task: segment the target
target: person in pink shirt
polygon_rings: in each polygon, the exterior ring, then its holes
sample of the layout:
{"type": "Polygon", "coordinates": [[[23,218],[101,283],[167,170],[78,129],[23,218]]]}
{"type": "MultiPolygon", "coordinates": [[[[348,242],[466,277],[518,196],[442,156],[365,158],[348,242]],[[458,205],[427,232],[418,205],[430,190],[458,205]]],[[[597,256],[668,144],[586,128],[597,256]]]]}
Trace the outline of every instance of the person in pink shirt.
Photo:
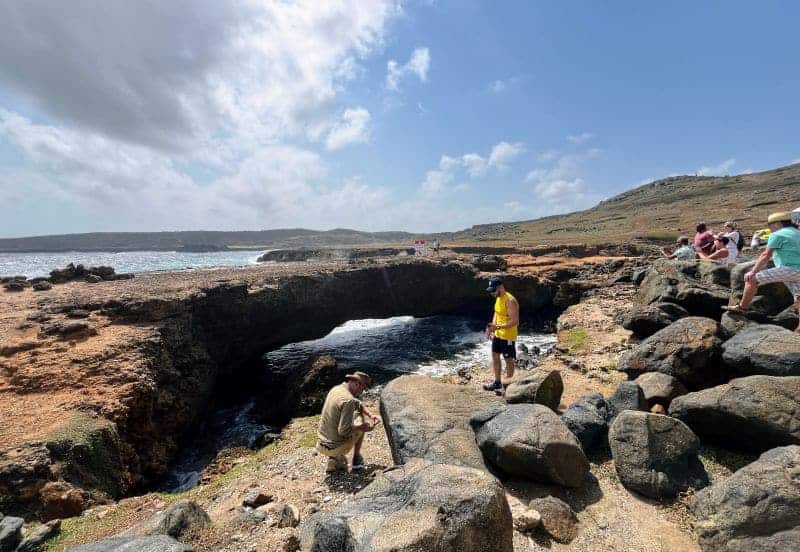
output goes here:
{"type": "Polygon", "coordinates": [[[700,222],[696,227],[696,233],[694,239],[694,247],[697,252],[709,255],[714,252],[714,237],[708,230],[706,225],[704,222],[700,222]]]}

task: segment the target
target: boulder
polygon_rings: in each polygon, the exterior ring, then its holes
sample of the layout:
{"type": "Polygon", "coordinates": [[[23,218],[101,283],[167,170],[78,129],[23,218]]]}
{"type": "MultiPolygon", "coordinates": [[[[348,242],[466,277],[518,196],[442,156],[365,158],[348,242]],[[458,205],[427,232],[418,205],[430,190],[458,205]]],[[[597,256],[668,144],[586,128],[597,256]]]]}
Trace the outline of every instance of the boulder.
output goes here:
{"type": "MultiPolygon", "coordinates": [[[[710,275],[706,272],[716,267],[692,261],[672,261],[665,259],[655,261],[640,287],[639,299],[642,304],[661,303],[676,303],[693,315],[717,318],[721,315],[721,308],[729,302],[730,289],[716,282],[714,275],[710,275]]],[[[717,275],[716,281],[720,281],[717,275]]]]}
{"type": "Polygon", "coordinates": [[[749,325],[722,345],[722,359],[736,376],[762,375],[785,376],[800,376],[800,334],[777,326],[769,325],[749,325]]]}
{"type": "Polygon", "coordinates": [[[678,397],[670,404],[669,413],[685,423],[700,437],[727,447],[756,452],[762,452],[774,447],[792,444],[800,444],[800,376],[779,377],[758,375],[733,380],[726,384],[678,397]]]}
{"type": "Polygon", "coordinates": [[[570,506],[558,498],[551,496],[534,499],[529,503],[529,508],[538,512],[541,519],[541,525],[546,532],[557,542],[566,544],[570,542],[577,536],[578,530],[578,520],[576,515],[570,506]]]}
{"type": "Polygon", "coordinates": [[[38,282],[37,282],[32,285],[32,289],[35,291],[46,291],[52,289],[52,284],[48,281],[40,281],[38,282]]]}
{"type": "Polygon", "coordinates": [[[0,518],[0,552],[14,552],[22,539],[22,529],[24,524],[24,520],[17,517],[8,516],[0,518]]]}
{"type": "Polygon", "coordinates": [[[794,331],[797,329],[799,321],[798,318],[798,310],[793,304],[776,315],[769,318],[769,322],[773,324],[794,331]]]}
{"type": "Polygon", "coordinates": [[[22,280],[13,280],[3,284],[4,290],[11,292],[15,292],[22,291],[31,286],[29,282],[22,280]]]}
{"type": "Polygon", "coordinates": [[[724,338],[729,339],[745,328],[749,326],[757,324],[757,321],[751,319],[743,313],[738,313],[724,312],[720,321],[720,335],[724,338]]]}
{"type": "Polygon", "coordinates": [[[660,303],[638,305],[621,317],[620,322],[623,327],[633,332],[633,334],[640,338],[645,338],[668,326],[680,318],[688,317],[689,313],[682,307],[674,303],[660,303]]]}
{"type": "Polygon", "coordinates": [[[242,505],[254,508],[267,504],[273,501],[273,495],[257,490],[249,490],[244,495],[242,505]]]}
{"type": "Polygon", "coordinates": [[[644,412],[626,411],[619,414],[609,428],[609,442],[617,475],[626,488],[652,498],[671,498],[691,487],[698,488],[708,484],[708,476],[697,456],[701,441],[682,421],[666,416],[644,412]]]}
{"type": "Polygon", "coordinates": [[[582,397],[568,408],[562,416],[562,420],[567,427],[577,438],[585,452],[605,445],[608,431],[608,425],[614,414],[614,409],[603,397],[599,392],[582,397]]]}
{"type": "Polygon", "coordinates": [[[659,372],[648,372],[639,376],[635,381],[642,390],[644,397],[651,409],[656,404],[660,404],[668,407],[670,403],[674,398],[688,393],[686,387],[679,381],[673,377],[659,372]]]}
{"type": "Polygon", "coordinates": [[[732,475],[695,494],[689,505],[690,510],[694,517],[693,526],[703,550],[713,552],[800,551],[800,478],[797,473],[800,462],[800,446],[788,446],[771,449],[755,461],[737,471],[732,475]]]}
{"type": "Polygon", "coordinates": [[[635,381],[625,381],[620,383],[613,394],[608,400],[609,405],[611,406],[612,418],[626,410],[636,410],[634,411],[648,410],[649,407],[642,390],[635,381]]]}
{"type": "Polygon", "coordinates": [[[516,404],[491,407],[472,416],[469,422],[475,432],[478,445],[489,463],[501,471],[510,475],[572,487],[580,487],[589,470],[588,462],[579,442],[554,412],[545,406],[536,404],[516,404]]]}
{"type": "Polygon", "coordinates": [[[626,372],[629,376],[634,377],[646,372],[660,372],[674,377],[682,382],[688,389],[699,389],[719,384],[724,380],[719,360],[721,340],[717,337],[718,323],[710,318],[688,317],[680,320],[648,337],[637,346],[621,355],[618,364],[618,369],[626,372]]]}
{"type": "Polygon", "coordinates": [[[523,403],[542,404],[557,412],[563,390],[563,382],[559,370],[538,370],[532,373],[520,376],[511,381],[505,391],[505,399],[508,404],[523,403]]]}
{"type": "Polygon", "coordinates": [[[302,550],[310,552],[418,552],[456,552],[489,550],[501,552],[513,552],[512,518],[503,487],[493,476],[481,470],[415,459],[380,474],[372,484],[333,510],[312,515],[300,528],[302,550]]]}
{"type": "Polygon", "coordinates": [[[170,537],[163,535],[155,536],[117,536],[91,543],[67,549],[66,552],[193,552],[193,547],[182,543],[170,537]]]}
{"type": "Polygon", "coordinates": [[[56,536],[60,530],[61,520],[56,519],[40,525],[33,529],[26,532],[22,541],[14,552],[40,552],[44,550],[46,541],[56,536]]]}
{"type": "Polygon", "coordinates": [[[541,516],[537,510],[526,508],[524,510],[514,513],[513,514],[513,524],[515,529],[520,532],[530,532],[541,524],[541,516]]]}
{"type": "MultiPolygon", "coordinates": [[[[752,304],[752,309],[758,313],[770,316],[776,315],[793,304],[793,298],[784,284],[777,282],[760,286],[752,304]]],[[[756,261],[752,261],[745,263],[738,264],[731,270],[731,294],[733,302],[738,302],[741,298],[744,287],[744,275],[754,267],[756,261]]],[[[773,263],[769,263],[767,267],[772,267],[773,263]]]]}
{"type": "Polygon", "coordinates": [[[98,283],[102,281],[103,279],[102,277],[96,274],[89,274],[85,277],[85,281],[88,283],[98,283]]]}
{"type": "Polygon", "coordinates": [[[380,397],[380,410],[394,462],[400,465],[413,458],[425,458],[437,463],[443,463],[482,469],[486,469],[483,456],[475,441],[475,436],[469,424],[469,419],[472,414],[489,406],[503,404],[500,398],[467,386],[444,383],[422,375],[407,375],[397,378],[384,387],[380,397]]]}
{"type": "Polygon", "coordinates": [[[142,536],[165,535],[177,538],[190,531],[206,526],[211,520],[203,508],[193,501],[181,500],[171,505],[144,522],[125,531],[122,535],[138,535],[142,536]]]}

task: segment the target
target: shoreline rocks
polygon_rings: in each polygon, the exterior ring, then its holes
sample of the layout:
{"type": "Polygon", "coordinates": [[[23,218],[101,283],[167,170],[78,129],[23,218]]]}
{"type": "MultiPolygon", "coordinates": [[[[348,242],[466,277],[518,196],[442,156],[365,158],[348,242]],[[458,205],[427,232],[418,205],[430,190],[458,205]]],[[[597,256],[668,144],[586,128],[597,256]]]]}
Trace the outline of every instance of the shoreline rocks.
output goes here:
{"type": "Polygon", "coordinates": [[[742,329],[722,345],[722,358],[726,365],[739,377],[754,375],[787,376],[800,376],[800,335],[795,332],[773,325],[760,325],[752,324],[742,329]]]}
{"type": "Polygon", "coordinates": [[[510,404],[521,403],[541,404],[546,406],[557,413],[563,391],[563,382],[560,372],[556,370],[547,371],[537,370],[515,378],[509,383],[504,395],[506,402],[510,404]]]}

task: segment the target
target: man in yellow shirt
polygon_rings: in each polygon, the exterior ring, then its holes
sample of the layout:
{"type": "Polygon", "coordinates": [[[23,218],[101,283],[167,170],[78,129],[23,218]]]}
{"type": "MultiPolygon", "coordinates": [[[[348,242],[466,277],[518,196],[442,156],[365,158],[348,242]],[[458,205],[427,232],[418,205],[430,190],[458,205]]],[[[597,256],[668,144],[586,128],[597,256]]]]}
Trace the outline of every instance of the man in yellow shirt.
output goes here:
{"type": "Polygon", "coordinates": [[[370,413],[357,398],[372,383],[369,374],[359,371],[345,376],[345,382],[332,388],[326,397],[320,418],[317,437],[317,452],[329,457],[326,472],[347,471],[347,460],[345,456],[350,450],[354,450],[352,464],[353,468],[358,468],[364,465],[364,460],[360,453],[365,433],[373,430],[379,418],[370,413]],[[368,417],[373,423],[363,422],[368,417]]]}
{"type": "Polygon", "coordinates": [[[503,387],[501,379],[501,355],[505,359],[506,369],[506,375],[508,379],[513,377],[515,369],[516,354],[515,343],[518,335],[519,315],[519,305],[515,297],[505,289],[504,282],[501,277],[492,277],[486,290],[495,298],[494,313],[492,321],[487,327],[487,332],[492,333],[492,358],[494,381],[484,385],[484,389],[501,393],[503,387]]]}

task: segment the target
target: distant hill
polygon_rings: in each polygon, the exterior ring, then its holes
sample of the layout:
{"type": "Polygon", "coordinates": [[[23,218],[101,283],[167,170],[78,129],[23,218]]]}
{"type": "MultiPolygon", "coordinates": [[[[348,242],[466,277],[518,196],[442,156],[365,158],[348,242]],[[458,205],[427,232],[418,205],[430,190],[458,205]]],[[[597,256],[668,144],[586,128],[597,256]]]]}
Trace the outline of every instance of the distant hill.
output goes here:
{"type": "Polygon", "coordinates": [[[257,231],[204,231],[124,233],[117,232],[74,234],[0,239],[0,252],[119,251],[153,250],[158,251],[213,251],[238,248],[261,249],[295,247],[317,247],[347,245],[367,245],[400,242],[407,242],[413,235],[403,232],[379,232],[373,233],[344,229],[321,231],[302,229],[278,229],[257,231]]]}
{"type": "Polygon", "coordinates": [[[526,221],[478,225],[463,231],[442,235],[442,242],[485,243],[532,245],[627,242],[655,242],[672,241],[682,234],[693,236],[696,222],[705,221],[712,229],[720,229],[727,220],[736,221],[745,234],[764,227],[766,217],[772,212],[800,207],[800,163],[763,172],[726,177],[679,176],[654,181],[606,200],[589,210],[526,221]]]}

